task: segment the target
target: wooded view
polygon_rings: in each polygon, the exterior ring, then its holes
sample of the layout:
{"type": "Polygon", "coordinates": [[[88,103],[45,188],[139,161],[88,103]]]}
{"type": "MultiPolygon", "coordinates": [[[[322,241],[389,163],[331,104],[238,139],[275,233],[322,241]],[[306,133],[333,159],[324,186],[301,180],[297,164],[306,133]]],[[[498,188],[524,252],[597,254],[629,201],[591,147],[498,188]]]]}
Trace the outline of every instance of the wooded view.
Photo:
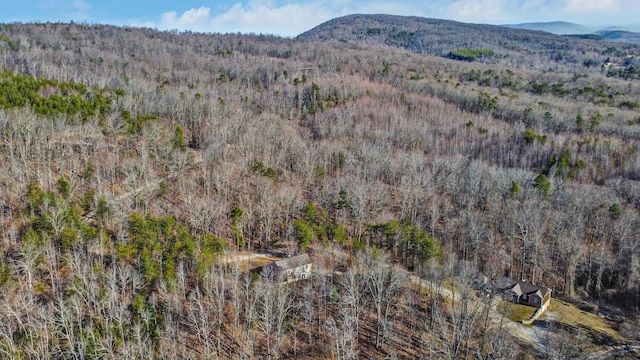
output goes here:
{"type": "Polygon", "coordinates": [[[640,147],[640,45],[452,22],[418,25],[415,18],[395,18],[408,26],[388,26],[386,17],[362,16],[341,25],[338,19],[293,39],[262,35],[180,33],[138,28],[80,24],[6,24],[0,26],[0,224],[0,358],[22,359],[149,358],[166,359],[355,358],[448,359],[580,358],[600,356],[612,342],[634,346],[640,341],[640,147]],[[556,307],[578,306],[583,313],[606,314],[604,330],[549,316],[544,338],[528,342],[512,331],[508,306],[496,306],[499,296],[483,285],[505,277],[551,288],[556,307]],[[240,251],[285,257],[308,252],[313,262],[313,276],[293,284],[246,269],[241,260],[221,260],[240,251]]]}

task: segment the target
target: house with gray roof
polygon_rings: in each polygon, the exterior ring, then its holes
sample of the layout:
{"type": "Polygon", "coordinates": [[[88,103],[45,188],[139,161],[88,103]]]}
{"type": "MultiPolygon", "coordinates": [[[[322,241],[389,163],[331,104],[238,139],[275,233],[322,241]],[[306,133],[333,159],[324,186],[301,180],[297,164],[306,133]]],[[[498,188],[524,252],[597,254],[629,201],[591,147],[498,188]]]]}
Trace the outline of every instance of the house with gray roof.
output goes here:
{"type": "Polygon", "coordinates": [[[281,278],[283,282],[288,283],[306,279],[311,276],[312,262],[308,254],[307,253],[291,257],[290,257],[275,261],[263,267],[262,273],[275,278],[281,278]]]}
{"type": "Polygon", "coordinates": [[[514,281],[510,282],[507,282],[500,287],[504,292],[506,299],[514,303],[523,304],[539,308],[546,307],[551,298],[551,289],[541,286],[535,285],[521,281],[514,281]]]}

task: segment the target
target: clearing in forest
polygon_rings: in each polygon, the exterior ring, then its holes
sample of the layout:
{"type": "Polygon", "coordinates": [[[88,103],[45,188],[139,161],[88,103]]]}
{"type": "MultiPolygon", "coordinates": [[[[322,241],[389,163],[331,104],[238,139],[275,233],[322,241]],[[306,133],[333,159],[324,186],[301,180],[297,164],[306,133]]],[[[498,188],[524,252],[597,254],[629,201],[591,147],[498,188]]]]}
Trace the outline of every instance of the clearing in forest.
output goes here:
{"type": "Polygon", "coordinates": [[[227,253],[221,256],[220,264],[232,264],[237,262],[239,269],[243,272],[249,271],[266,265],[274,261],[280,260],[282,258],[270,253],[258,253],[246,251],[242,251],[238,252],[233,252],[227,253]]]}

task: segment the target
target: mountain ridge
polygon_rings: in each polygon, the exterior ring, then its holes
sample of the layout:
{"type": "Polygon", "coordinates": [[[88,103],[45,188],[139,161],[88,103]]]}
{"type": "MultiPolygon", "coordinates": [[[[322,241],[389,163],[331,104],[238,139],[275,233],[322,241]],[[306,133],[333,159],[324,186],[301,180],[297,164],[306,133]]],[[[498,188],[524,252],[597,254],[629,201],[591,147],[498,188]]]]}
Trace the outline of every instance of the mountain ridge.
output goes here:
{"type": "Polygon", "coordinates": [[[599,35],[608,40],[612,41],[632,43],[640,43],[640,32],[635,32],[620,30],[599,30],[595,34],[599,35]]]}
{"type": "Polygon", "coordinates": [[[372,15],[355,14],[332,19],[301,34],[296,38],[309,41],[333,41],[344,43],[390,47],[417,53],[442,57],[459,58],[451,52],[479,49],[492,51],[493,56],[471,57],[473,60],[488,63],[495,63],[522,68],[534,68],[545,64],[565,68],[569,67],[582,71],[584,67],[591,68],[601,65],[607,57],[614,55],[626,56],[640,54],[640,48],[633,44],[624,54],[609,54],[612,43],[607,40],[605,35],[597,36],[565,36],[542,31],[483,24],[473,24],[439,19],[378,14],[372,15]]]}
{"type": "Polygon", "coordinates": [[[640,43],[640,26],[635,25],[598,27],[590,27],[574,23],[562,21],[556,21],[552,22],[538,22],[514,24],[505,24],[504,27],[539,31],[543,31],[558,35],[582,35],[584,39],[588,39],[592,35],[591,39],[598,39],[594,36],[600,36],[601,39],[620,42],[636,43],[640,43]]]}
{"type": "Polygon", "coordinates": [[[551,22],[534,22],[500,25],[509,28],[516,28],[520,29],[544,31],[558,35],[581,34],[593,33],[596,29],[575,23],[563,21],[553,21],[551,22]]]}

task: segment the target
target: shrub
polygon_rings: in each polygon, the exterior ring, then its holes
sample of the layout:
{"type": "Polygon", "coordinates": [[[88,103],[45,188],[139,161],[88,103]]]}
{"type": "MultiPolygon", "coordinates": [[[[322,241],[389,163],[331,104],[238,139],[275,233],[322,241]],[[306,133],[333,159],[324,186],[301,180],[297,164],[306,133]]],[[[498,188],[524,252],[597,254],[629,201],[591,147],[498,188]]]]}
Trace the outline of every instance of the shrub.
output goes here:
{"type": "Polygon", "coordinates": [[[541,144],[545,144],[545,143],[547,139],[546,135],[542,135],[538,134],[533,130],[532,129],[528,129],[524,131],[521,134],[527,144],[530,144],[536,141],[537,141],[541,144]]]}
{"type": "Polygon", "coordinates": [[[186,144],[184,136],[184,132],[181,126],[178,125],[175,129],[173,143],[173,148],[175,149],[182,150],[186,148],[186,144]]]}
{"type": "Polygon", "coordinates": [[[533,186],[539,190],[539,192],[547,198],[551,196],[552,192],[552,185],[550,181],[546,175],[542,174],[540,174],[535,178],[533,186]]]}
{"type": "Polygon", "coordinates": [[[640,103],[639,102],[631,101],[623,101],[620,105],[620,107],[625,107],[631,109],[635,109],[640,107],[640,103]]]}

